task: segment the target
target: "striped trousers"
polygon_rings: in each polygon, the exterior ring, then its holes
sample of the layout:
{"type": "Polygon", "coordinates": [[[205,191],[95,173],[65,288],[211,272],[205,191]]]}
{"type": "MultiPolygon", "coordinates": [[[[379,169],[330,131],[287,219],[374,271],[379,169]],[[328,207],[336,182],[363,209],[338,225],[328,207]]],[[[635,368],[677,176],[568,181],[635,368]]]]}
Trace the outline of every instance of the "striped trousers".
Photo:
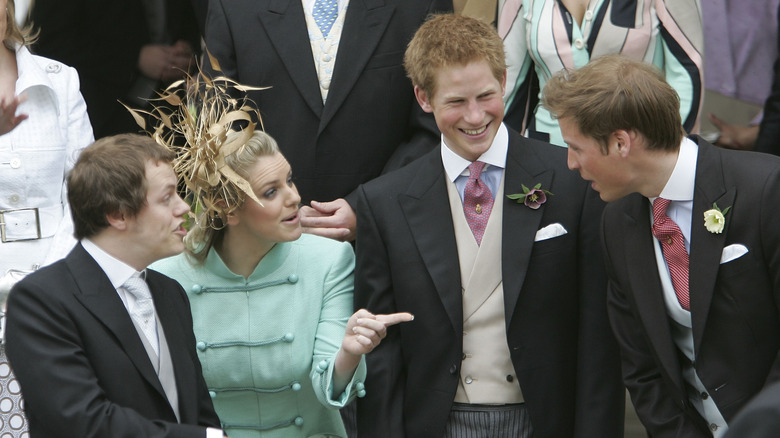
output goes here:
{"type": "Polygon", "coordinates": [[[528,412],[524,404],[496,405],[481,405],[454,403],[450,416],[446,425],[444,438],[532,438],[533,432],[528,412]]]}

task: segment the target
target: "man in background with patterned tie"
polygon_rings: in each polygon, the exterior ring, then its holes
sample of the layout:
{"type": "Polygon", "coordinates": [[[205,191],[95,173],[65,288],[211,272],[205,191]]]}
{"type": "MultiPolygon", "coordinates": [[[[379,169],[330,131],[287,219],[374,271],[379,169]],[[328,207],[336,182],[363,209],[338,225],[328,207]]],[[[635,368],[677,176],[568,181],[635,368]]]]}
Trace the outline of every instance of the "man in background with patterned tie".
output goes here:
{"type": "Polygon", "coordinates": [[[780,379],[780,262],[780,159],[774,156],[718,149],[696,136],[685,138],[679,113],[679,97],[654,67],[614,55],[597,59],[577,71],[556,76],[544,89],[543,103],[558,119],[568,148],[568,166],[581,174],[609,205],[604,210],[602,236],[609,279],[608,309],[612,326],[622,350],[624,380],[641,421],[653,438],[680,437],[723,437],[735,413],[768,383],[780,379]]]}
{"type": "Polygon", "coordinates": [[[412,85],[404,75],[402,60],[407,43],[428,14],[438,11],[452,11],[452,0],[213,0],[209,3],[205,39],[207,48],[219,62],[222,71],[214,74],[228,76],[243,84],[271,87],[247,93],[262,112],[264,130],[274,137],[296,173],[295,180],[304,204],[299,213],[305,231],[343,240],[353,240],[355,236],[354,192],[357,186],[387,171],[398,168],[429,151],[435,146],[439,134],[431,117],[423,113],[415,102],[412,85]]]}
{"type": "Polygon", "coordinates": [[[433,114],[442,134],[440,147],[404,167],[358,188],[358,228],[355,295],[356,306],[375,311],[410,311],[416,318],[402,327],[389,328],[383,343],[367,356],[366,397],[358,401],[358,435],[370,437],[469,437],[474,436],[539,438],[594,437],[623,437],[624,392],[620,383],[618,350],[606,320],[606,279],[598,245],[598,220],[603,205],[580,177],[564,168],[565,149],[525,138],[502,125],[505,67],[503,44],[493,27],[481,21],[457,15],[439,15],[421,26],[406,51],[405,64],[422,110],[433,114]]]}
{"type": "Polygon", "coordinates": [[[196,353],[189,303],[179,283],[146,268],[151,262],[183,252],[184,218],[190,207],[176,194],[176,176],[171,166],[174,154],[148,137],[131,134],[103,138],[84,150],[68,177],[68,191],[78,244],[66,258],[30,275],[15,285],[8,300],[7,355],[20,383],[32,437],[170,437],[215,438],[224,436],[206,387],[196,353]]]}

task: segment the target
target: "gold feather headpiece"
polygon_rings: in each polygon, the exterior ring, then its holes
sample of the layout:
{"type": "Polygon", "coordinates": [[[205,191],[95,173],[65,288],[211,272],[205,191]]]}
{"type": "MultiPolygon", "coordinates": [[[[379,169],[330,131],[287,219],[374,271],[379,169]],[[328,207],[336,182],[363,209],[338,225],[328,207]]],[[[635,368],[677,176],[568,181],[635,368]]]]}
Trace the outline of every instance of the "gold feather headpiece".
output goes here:
{"type": "MultiPolygon", "coordinates": [[[[195,216],[205,219],[206,223],[198,223],[200,227],[223,228],[227,214],[239,207],[243,201],[242,192],[263,206],[247,181],[226,164],[225,157],[237,152],[251,138],[258,122],[262,125],[260,113],[246,96],[238,100],[229,93],[232,88],[242,93],[253,90],[262,90],[268,87],[248,87],[224,76],[210,78],[199,70],[194,76],[187,74],[185,78],[171,84],[154,99],[150,99],[153,108],[149,111],[136,109],[125,106],[135,119],[136,123],[158,143],[176,152],[173,168],[186,189],[185,199],[190,203],[195,216]],[[155,122],[153,127],[148,128],[144,114],[155,122]],[[154,105],[155,101],[164,102],[169,105],[154,105]],[[230,184],[240,190],[229,190],[230,184]],[[253,121],[252,114],[256,117],[257,122],[253,121]],[[238,135],[227,135],[238,131],[238,135]]],[[[221,71],[218,61],[207,52],[213,71],[221,71]]]]}

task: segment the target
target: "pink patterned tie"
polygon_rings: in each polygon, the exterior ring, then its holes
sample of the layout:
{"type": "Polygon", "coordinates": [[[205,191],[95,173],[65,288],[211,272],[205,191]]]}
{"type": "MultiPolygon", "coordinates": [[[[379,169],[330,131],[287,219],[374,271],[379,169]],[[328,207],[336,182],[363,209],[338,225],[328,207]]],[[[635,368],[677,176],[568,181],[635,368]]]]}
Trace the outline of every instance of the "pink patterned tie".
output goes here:
{"type": "Polygon", "coordinates": [[[475,161],[468,166],[470,174],[464,190],[464,210],[467,221],[478,244],[481,245],[482,238],[493,206],[493,197],[489,189],[480,178],[481,173],[485,165],[484,162],[475,161]]]}
{"type": "Polygon", "coordinates": [[[684,238],[678,225],[666,215],[666,211],[671,201],[667,199],[657,198],[653,204],[653,217],[652,234],[661,242],[663,255],[669,269],[674,289],[679,302],[683,309],[690,310],[689,283],[689,256],[685,248],[684,238]]]}

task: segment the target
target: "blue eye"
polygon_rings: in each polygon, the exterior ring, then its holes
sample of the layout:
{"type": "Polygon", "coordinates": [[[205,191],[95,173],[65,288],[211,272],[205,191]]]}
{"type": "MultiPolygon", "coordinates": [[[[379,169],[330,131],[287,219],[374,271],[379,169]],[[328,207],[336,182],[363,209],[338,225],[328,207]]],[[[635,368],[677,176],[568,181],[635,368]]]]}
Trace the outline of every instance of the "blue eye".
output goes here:
{"type": "Polygon", "coordinates": [[[265,192],[263,196],[268,199],[271,199],[276,193],[276,188],[272,188],[265,192]]]}

